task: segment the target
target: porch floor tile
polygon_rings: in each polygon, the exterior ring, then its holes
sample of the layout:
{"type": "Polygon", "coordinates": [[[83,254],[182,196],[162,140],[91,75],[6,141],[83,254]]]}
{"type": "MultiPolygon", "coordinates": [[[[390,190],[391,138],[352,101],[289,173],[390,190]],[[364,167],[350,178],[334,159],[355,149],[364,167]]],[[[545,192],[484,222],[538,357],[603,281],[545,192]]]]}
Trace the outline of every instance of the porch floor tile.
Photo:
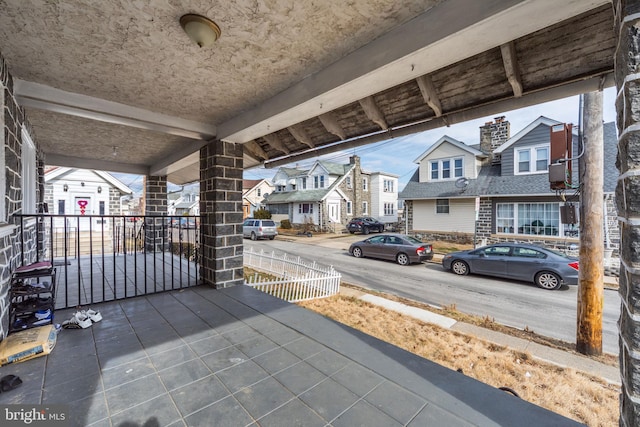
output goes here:
{"type": "MultiPolygon", "coordinates": [[[[216,290],[202,285],[186,289],[97,304],[90,308],[101,311],[104,319],[87,329],[64,329],[59,333],[56,347],[50,355],[1,367],[0,375],[19,375],[24,382],[19,388],[0,394],[0,405],[13,404],[30,405],[59,403],[66,405],[70,425],[95,427],[125,425],[189,426],[244,426],[461,425],[573,426],[577,423],[491,387],[313,313],[245,286],[216,290]]],[[[56,311],[56,319],[70,318],[73,310],[56,311]]]]}

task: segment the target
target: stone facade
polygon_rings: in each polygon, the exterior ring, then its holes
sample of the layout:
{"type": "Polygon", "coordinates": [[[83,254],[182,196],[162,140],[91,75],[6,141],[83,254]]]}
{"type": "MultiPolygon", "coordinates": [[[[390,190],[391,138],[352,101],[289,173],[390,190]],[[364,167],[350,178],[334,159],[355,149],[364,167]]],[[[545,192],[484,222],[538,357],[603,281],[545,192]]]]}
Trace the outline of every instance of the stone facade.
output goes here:
{"type": "Polygon", "coordinates": [[[214,140],[200,150],[200,208],[201,230],[201,276],[203,283],[221,288],[244,284],[243,271],[243,246],[242,225],[243,221],[242,200],[243,150],[242,145],[214,140]]]}
{"type": "Polygon", "coordinates": [[[168,250],[168,240],[166,235],[167,231],[166,223],[167,207],[168,203],[167,198],[167,180],[166,176],[147,176],[145,182],[145,247],[147,252],[160,252],[168,250]],[[161,218],[151,218],[157,216],[161,218]]]}
{"type": "Polygon", "coordinates": [[[615,78],[619,95],[616,102],[618,133],[619,137],[617,166],[621,174],[616,190],[617,209],[620,220],[621,248],[621,263],[619,285],[619,291],[622,301],[619,323],[620,345],[620,361],[622,385],[620,426],[640,426],[640,220],[640,140],[640,58],[640,0],[620,0],[614,2],[618,38],[615,62],[615,78]]]}
{"type": "MultiPolygon", "coordinates": [[[[24,263],[34,262],[42,257],[44,252],[43,235],[36,230],[37,223],[32,220],[23,220],[15,215],[22,215],[22,163],[21,159],[22,151],[22,129],[25,128],[32,136],[34,134],[22,108],[18,104],[14,96],[12,78],[8,71],[4,58],[0,55],[0,110],[2,129],[0,136],[0,149],[4,149],[5,161],[5,206],[4,217],[0,218],[0,338],[5,338],[8,330],[8,291],[10,284],[10,278],[13,270],[24,263]],[[25,247],[22,247],[19,231],[19,226],[22,222],[24,226],[24,235],[25,247]]],[[[42,199],[44,192],[44,183],[43,172],[44,164],[42,154],[36,143],[36,169],[37,173],[36,194],[36,210],[42,211],[42,199]]]]}

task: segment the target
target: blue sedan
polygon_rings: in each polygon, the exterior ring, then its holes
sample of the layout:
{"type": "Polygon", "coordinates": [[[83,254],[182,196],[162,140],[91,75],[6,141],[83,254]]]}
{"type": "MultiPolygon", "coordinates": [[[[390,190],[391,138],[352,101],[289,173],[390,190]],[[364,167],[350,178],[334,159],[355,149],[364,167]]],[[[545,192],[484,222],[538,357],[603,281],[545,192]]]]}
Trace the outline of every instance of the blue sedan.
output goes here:
{"type": "Polygon", "coordinates": [[[499,243],[476,249],[456,252],[445,255],[442,261],[443,268],[459,275],[466,275],[470,273],[500,277],[531,282],[544,289],[551,290],[559,289],[563,284],[570,285],[577,285],[579,265],[578,259],[557,251],[533,245],[514,243],[499,243]]]}

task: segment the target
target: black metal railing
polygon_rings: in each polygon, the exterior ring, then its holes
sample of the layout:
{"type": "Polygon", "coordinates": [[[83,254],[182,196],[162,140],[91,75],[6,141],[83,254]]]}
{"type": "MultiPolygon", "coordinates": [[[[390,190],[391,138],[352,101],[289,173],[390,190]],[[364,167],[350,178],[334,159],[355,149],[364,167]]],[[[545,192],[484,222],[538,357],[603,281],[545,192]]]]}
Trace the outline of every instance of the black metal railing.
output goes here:
{"type": "Polygon", "coordinates": [[[73,307],[193,286],[200,283],[199,216],[65,215],[37,214],[17,216],[20,228],[20,241],[23,264],[40,261],[51,261],[57,268],[56,309],[73,307]]]}

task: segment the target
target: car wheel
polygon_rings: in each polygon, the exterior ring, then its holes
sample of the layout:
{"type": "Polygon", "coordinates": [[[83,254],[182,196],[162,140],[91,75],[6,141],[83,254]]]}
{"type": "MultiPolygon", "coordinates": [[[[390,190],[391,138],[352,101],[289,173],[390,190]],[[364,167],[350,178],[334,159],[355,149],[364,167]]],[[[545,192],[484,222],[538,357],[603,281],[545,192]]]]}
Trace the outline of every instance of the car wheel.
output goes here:
{"type": "Polygon", "coordinates": [[[269,236],[269,240],[274,240],[275,236],[269,236]]]}
{"type": "Polygon", "coordinates": [[[399,253],[396,257],[396,259],[397,263],[404,266],[405,265],[409,265],[410,263],[409,257],[404,253],[399,253]]]}
{"type": "Polygon", "coordinates": [[[465,275],[469,274],[469,267],[467,263],[461,260],[456,260],[452,262],[451,267],[451,271],[456,274],[459,275],[465,275]]]}
{"type": "Polygon", "coordinates": [[[535,284],[540,287],[547,290],[555,290],[560,288],[562,283],[561,279],[557,274],[550,272],[539,272],[535,277],[535,284]]]}
{"type": "Polygon", "coordinates": [[[355,231],[353,231],[349,230],[350,235],[351,234],[355,234],[355,231]]]}
{"type": "Polygon", "coordinates": [[[352,255],[357,258],[361,258],[363,257],[363,253],[361,248],[357,247],[354,247],[352,251],[352,255]]]}
{"type": "Polygon", "coordinates": [[[368,235],[370,231],[368,227],[364,226],[366,227],[363,227],[363,233],[364,235],[368,235]]]}
{"type": "Polygon", "coordinates": [[[250,240],[256,241],[257,239],[257,235],[254,233],[256,232],[252,232],[250,238],[252,239],[250,240]]]}

